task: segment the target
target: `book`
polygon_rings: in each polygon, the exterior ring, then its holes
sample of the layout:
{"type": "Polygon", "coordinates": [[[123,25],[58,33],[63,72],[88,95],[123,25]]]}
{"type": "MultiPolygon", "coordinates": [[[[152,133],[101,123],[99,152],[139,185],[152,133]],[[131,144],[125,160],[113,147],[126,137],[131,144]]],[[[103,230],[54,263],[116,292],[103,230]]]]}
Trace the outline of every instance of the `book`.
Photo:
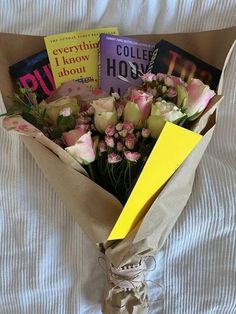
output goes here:
{"type": "Polygon", "coordinates": [[[85,83],[91,87],[98,87],[98,42],[101,33],[118,34],[118,30],[115,26],[111,28],[103,28],[79,31],[79,32],[62,33],[48,36],[44,38],[56,87],[58,87],[64,82],[71,80],[76,80],[85,83]]]}
{"type": "Polygon", "coordinates": [[[211,89],[216,90],[220,79],[221,74],[220,70],[205,62],[192,55],[186,51],[180,48],[165,40],[162,40],[156,44],[153,54],[152,58],[148,67],[148,71],[155,74],[159,72],[180,77],[185,81],[188,82],[194,77],[199,79],[203,81],[203,83],[209,85],[211,89]]]}
{"type": "Polygon", "coordinates": [[[55,86],[48,57],[46,49],[42,51],[27,58],[18,62],[18,63],[11,65],[9,68],[10,75],[15,79],[19,86],[26,88],[31,88],[32,92],[36,92],[38,102],[46,98],[52,94],[55,89],[55,86]]]}
{"type": "Polygon", "coordinates": [[[126,37],[102,34],[100,38],[99,46],[100,74],[99,80],[100,88],[106,91],[110,94],[116,92],[122,96],[129,86],[129,84],[136,86],[140,85],[142,82],[140,78],[140,73],[145,73],[147,69],[147,65],[149,64],[155,44],[143,42],[135,39],[126,37]]]}

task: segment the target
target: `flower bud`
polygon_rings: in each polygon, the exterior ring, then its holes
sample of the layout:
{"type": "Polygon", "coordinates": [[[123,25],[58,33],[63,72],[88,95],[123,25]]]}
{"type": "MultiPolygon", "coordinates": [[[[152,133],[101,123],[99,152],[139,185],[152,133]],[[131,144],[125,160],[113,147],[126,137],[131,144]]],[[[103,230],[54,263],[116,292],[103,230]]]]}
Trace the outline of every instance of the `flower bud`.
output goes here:
{"type": "Polygon", "coordinates": [[[132,150],[133,149],[135,145],[135,141],[136,139],[134,135],[133,134],[129,134],[125,139],[125,145],[128,149],[132,150]]]}
{"type": "Polygon", "coordinates": [[[115,144],[114,138],[109,136],[105,136],[105,142],[108,147],[113,148],[114,148],[115,144]]]}
{"type": "Polygon", "coordinates": [[[108,136],[113,136],[115,132],[115,127],[113,125],[109,125],[105,130],[105,134],[108,136]]]}
{"type": "Polygon", "coordinates": [[[118,163],[122,161],[122,157],[119,155],[113,152],[113,153],[108,154],[108,163],[115,164],[113,163],[118,163]]]}
{"type": "Polygon", "coordinates": [[[137,152],[125,151],[124,154],[125,158],[129,161],[134,162],[136,162],[140,159],[141,155],[141,154],[137,152]]]}

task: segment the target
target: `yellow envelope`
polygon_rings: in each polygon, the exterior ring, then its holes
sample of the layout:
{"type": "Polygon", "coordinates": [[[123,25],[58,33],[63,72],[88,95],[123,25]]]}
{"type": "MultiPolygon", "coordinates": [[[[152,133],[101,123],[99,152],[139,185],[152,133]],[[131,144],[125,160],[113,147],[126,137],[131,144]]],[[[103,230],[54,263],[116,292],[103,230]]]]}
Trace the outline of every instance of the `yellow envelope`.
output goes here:
{"type": "Polygon", "coordinates": [[[145,215],[160,190],[177,169],[184,161],[199,142],[203,136],[169,122],[166,122],[165,126],[152,151],[137,182],[132,191],[115,225],[108,238],[109,240],[124,239],[127,235],[145,215]]]}

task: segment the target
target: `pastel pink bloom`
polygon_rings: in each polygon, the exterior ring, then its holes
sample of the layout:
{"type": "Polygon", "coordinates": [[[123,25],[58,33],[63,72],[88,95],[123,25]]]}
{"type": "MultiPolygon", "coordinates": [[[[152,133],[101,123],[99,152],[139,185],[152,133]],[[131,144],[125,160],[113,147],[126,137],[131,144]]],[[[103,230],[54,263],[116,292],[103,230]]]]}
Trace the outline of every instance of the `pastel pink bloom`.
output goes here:
{"type": "Polygon", "coordinates": [[[105,130],[105,134],[108,136],[113,136],[115,132],[115,127],[112,125],[111,125],[107,126],[107,128],[105,130]]]}
{"type": "Polygon", "coordinates": [[[101,153],[105,152],[106,150],[107,152],[107,146],[105,142],[106,141],[101,140],[100,142],[99,140],[98,147],[98,151],[101,153]]]}
{"type": "Polygon", "coordinates": [[[145,82],[151,82],[155,80],[156,80],[156,75],[152,73],[145,73],[142,77],[141,75],[141,79],[145,82]]]}
{"type": "Polygon", "coordinates": [[[173,81],[175,86],[180,85],[184,85],[185,84],[183,80],[179,77],[173,76],[171,76],[171,77],[173,81]]]}
{"type": "Polygon", "coordinates": [[[165,85],[169,87],[173,87],[174,86],[174,82],[172,78],[168,76],[167,75],[164,79],[164,81],[165,85]]]}
{"type": "Polygon", "coordinates": [[[136,139],[134,134],[129,134],[125,139],[125,146],[129,149],[133,149],[135,145],[136,139]]]}
{"type": "Polygon", "coordinates": [[[150,129],[146,128],[143,128],[141,133],[143,138],[148,138],[149,137],[151,132],[150,129]]]}
{"type": "Polygon", "coordinates": [[[59,115],[66,117],[71,115],[72,111],[70,107],[65,107],[67,108],[63,108],[59,113],[59,115]]]}
{"type": "Polygon", "coordinates": [[[168,89],[167,94],[168,97],[172,98],[176,96],[177,96],[177,92],[176,89],[171,87],[171,88],[168,89]]]}
{"type": "Polygon", "coordinates": [[[159,81],[164,81],[167,76],[167,74],[161,73],[157,73],[156,75],[156,79],[159,81]]]}
{"type": "Polygon", "coordinates": [[[105,136],[105,142],[107,146],[113,148],[115,146],[115,142],[113,137],[107,136],[105,136]]]}
{"type": "Polygon", "coordinates": [[[118,125],[117,123],[115,127],[117,131],[121,131],[123,128],[123,123],[118,123],[118,125]]]}
{"type": "Polygon", "coordinates": [[[88,164],[94,161],[96,157],[95,149],[94,148],[94,144],[91,136],[91,132],[89,131],[80,137],[78,141],[73,145],[64,149],[70,154],[77,160],[82,164],[88,164]]]}
{"type": "Polygon", "coordinates": [[[153,96],[152,95],[140,90],[132,90],[131,99],[131,101],[137,104],[141,113],[142,119],[142,121],[146,120],[148,117],[150,113],[151,107],[151,102],[153,98],[153,96]]]}
{"type": "Polygon", "coordinates": [[[117,142],[116,147],[117,151],[122,151],[124,146],[123,145],[121,142],[117,142]]]}
{"type": "Polygon", "coordinates": [[[78,129],[82,130],[86,133],[89,129],[89,124],[80,124],[78,127],[78,129]]]}
{"type": "Polygon", "coordinates": [[[80,138],[80,137],[86,133],[86,131],[82,129],[78,128],[77,129],[71,130],[67,132],[63,132],[62,136],[62,140],[65,145],[67,146],[71,146],[75,144],[80,138]]]}
{"type": "Polygon", "coordinates": [[[116,163],[117,163],[122,161],[122,157],[119,155],[113,152],[113,153],[108,154],[108,163],[113,163],[111,164],[116,163]]]}
{"type": "Polygon", "coordinates": [[[140,159],[141,155],[141,154],[137,152],[125,151],[124,154],[126,159],[132,162],[136,162],[140,159]]]}
{"type": "Polygon", "coordinates": [[[124,130],[119,131],[119,135],[124,138],[125,137],[127,136],[128,132],[129,131],[122,129],[124,130]]]}
{"type": "Polygon", "coordinates": [[[214,95],[215,97],[215,91],[211,90],[209,86],[204,84],[201,80],[197,79],[192,79],[190,84],[187,86],[188,98],[187,104],[186,113],[189,117],[193,116],[193,115],[201,113],[207,106],[210,100],[214,95]]]}
{"type": "Polygon", "coordinates": [[[128,131],[128,133],[132,133],[134,129],[134,127],[133,123],[128,121],[124,121],[123,125],[123,129],[128,131]]]}

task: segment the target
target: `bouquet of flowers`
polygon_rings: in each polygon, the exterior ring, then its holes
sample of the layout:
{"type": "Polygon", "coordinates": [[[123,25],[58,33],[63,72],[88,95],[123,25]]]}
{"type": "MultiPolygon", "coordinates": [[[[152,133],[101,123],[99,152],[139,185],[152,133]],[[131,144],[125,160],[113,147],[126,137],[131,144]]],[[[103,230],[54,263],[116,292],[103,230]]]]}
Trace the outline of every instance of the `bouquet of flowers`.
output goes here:
{"type": "MultiPolygon", "coordinates": [[[[144,276],[146,269],[145,259],[160,249],[185,205],[191,193],[196,168],[210,140],[214,129],[216,108],[222,98],[198,79],[192,79],[187,84],[181,78],[161,73],[155,74],[147,73],[142,75],[143,85],[136,87],[130,86],[123,97],[115,93],[108,95],[98,88],[92,89],[80,82],[70,81],[63,84],[48,98],[40,102],[37,101],[37,94],[26,88],[21,88],[12,97],[14,104],[10,106],[2,124],[8,130],[14,130],[24,136],[23,141],[69,210],[90,238],[97,246],[106,259],[108,279],[107,290],[103,307],[103,313],[145,313],[147,309],[147,287],[144,276]]],[[[9,38],[9,43],[17,45],[21,42],[21,37],[17,42],[12,34],[9,38]]],[[[11,88],[9,83],[3,96],[8,96],[11,88]]],[[[1,76],[0,81],[2,90],[6,79],[1,76]]],[[[23,36],[28,43],[37,39],[23,36]]],[[[222,65],[225,57],[225,50],[222,54],[222,65]]],[[[195,38],[199,40],[200,36],[196,33],[195,38]]],[[[176,38],[182,38],[180,33],[176,38]]],[[[4,64],[2,68],[4,74],[4,64]]]]}

